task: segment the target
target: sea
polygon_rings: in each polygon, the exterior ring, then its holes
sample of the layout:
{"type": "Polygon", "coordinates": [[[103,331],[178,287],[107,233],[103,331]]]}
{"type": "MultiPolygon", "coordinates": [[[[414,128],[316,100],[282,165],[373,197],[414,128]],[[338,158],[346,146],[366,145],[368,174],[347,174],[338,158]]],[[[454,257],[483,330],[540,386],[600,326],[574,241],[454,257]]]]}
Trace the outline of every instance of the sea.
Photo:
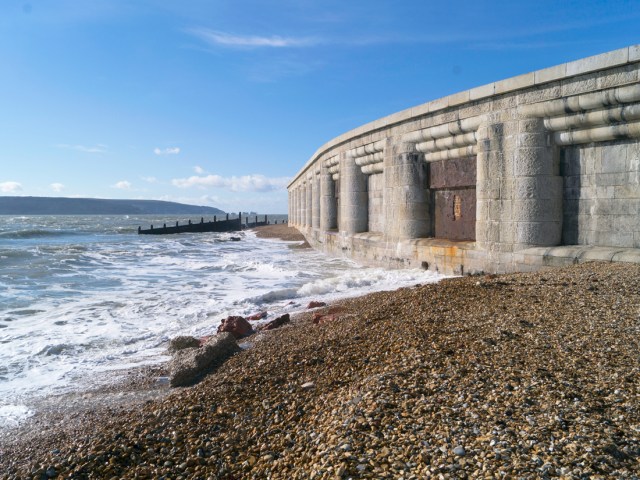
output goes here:
{"type": "MultiPolygon", "coordinates": [[[[166,349],[168,340],[178,335],[207,336],[215,333],[222,319],[230,315],[249,315],[261,311],[269,312],[268,321],[280,315],[304,310],[311,300],[330,302],[341,298],[437,281],[442,277],[432,272],[420,270],[393,270],[365,267],[345,258],[334,258],[312,249],[295,249],[296,242],[257,238],[254,232],[176,234],[172,235],[137,235],[137,228],[176,222],[185,223],[188,219],[163,216],[102,216],[0,216],[0,433],[5,433],[33,415],[39,398],[91,388],[98,374],[124,372],[135,367],[158,364],[168,360],[166,349]]],[[[287,216],[269,215],[270,221],[281,223],[287,216]]]]}

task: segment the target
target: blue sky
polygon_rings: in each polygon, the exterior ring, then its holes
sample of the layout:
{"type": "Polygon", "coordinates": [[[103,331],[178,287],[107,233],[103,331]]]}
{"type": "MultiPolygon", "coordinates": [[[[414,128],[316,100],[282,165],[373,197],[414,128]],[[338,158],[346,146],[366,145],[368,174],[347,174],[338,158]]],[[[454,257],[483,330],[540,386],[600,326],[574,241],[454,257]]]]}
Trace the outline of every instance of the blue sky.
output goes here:
{"type": "Polygon", "coordinates": [[[323,143],[346,131],[382,116],[469,88],[576,59],[640,43],[640,1],[552,1],[274,0],[1,0],[0,11],[0,195],[18,195],[158,199],[219,207],[226,211],[249,210],[272,213],[287,212],[287,181],[323,143]]]}

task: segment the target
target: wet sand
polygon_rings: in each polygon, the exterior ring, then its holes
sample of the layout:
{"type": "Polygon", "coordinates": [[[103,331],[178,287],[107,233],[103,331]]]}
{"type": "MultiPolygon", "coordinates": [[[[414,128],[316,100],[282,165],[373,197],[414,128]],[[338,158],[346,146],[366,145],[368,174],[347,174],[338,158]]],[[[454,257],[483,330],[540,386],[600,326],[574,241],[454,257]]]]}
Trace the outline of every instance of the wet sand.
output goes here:
{"type": "Polygon", "coordinates": [[[274,225],[268,225],[254,228],[253,230],[258,238],[276,239],[293,242],[302,242],[301,244],[292,246],[295,248],[310,248],[310,246],[304,237],[296,228],[288,226],[287,224],[276,224],[274,225]]]}

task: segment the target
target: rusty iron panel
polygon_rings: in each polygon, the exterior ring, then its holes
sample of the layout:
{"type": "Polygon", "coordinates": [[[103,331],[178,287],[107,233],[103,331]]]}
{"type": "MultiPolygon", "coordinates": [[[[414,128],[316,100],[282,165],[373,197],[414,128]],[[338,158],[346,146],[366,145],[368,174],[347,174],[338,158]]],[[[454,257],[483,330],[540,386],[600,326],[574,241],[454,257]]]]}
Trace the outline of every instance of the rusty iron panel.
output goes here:
{"type": "Polygon", "coordinates": [[[429,163],[429,188],[434,189],[469,187],[476,185],[476,156],[464,158],[438,161],[429,163]]]}
{"type": "Polygon", "coordinates": [[[451,240],[475,240],[476,202],[476,188],[465,188],[463,189],[451,189],[434,191],[432,205],[433,210],[432,215],[435,237],[451,240]]]}

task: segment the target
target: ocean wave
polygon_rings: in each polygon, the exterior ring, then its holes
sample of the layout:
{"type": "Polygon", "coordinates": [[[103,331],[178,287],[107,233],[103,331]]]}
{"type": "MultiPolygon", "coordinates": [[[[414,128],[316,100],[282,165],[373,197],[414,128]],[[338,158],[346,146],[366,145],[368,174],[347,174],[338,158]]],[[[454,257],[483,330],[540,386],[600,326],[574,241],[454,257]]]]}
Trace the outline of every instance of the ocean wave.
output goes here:
{"type": "Polygon", "coordinates": [[[27,229],[26,229],[25,230],[0,232],[0,239],[15,240],[54,237],[76,236],[80,233],[66,230],[27,229]]]}

